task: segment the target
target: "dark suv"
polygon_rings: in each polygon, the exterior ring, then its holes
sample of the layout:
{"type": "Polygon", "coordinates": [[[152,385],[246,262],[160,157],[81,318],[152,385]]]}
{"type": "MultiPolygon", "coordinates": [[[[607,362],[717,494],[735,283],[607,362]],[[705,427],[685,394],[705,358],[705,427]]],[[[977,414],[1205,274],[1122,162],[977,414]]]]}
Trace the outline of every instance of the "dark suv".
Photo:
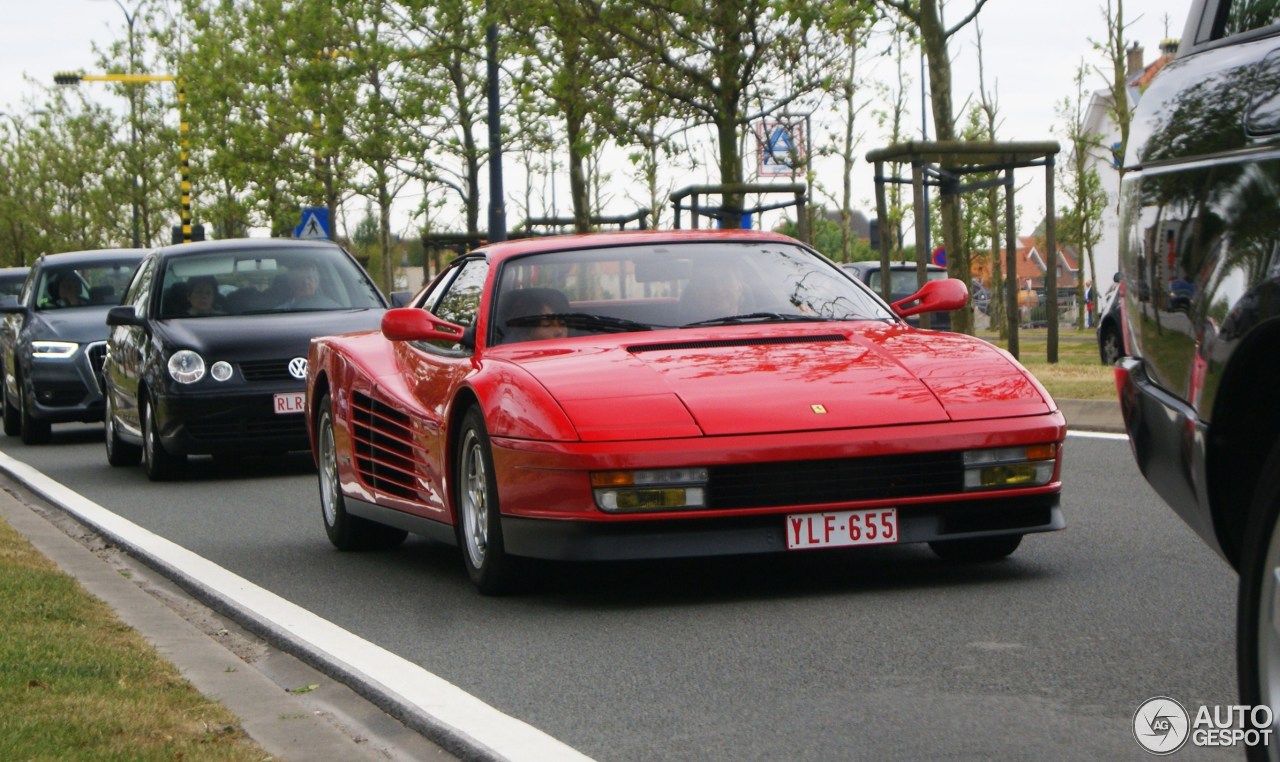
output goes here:
{"type": "MultiPolygon", "coordinates": [[[[1194,0],[1177,56],[1150,84],[1134,113],[1123,181],[1120,244],[1126,355],[1118,366],[1120,401],[1136,461],[1149,482],[1183,519],[1240,572],[1238,660],[1241,704],[1280,707],[1280,625],[1272,610],[1280,598],[1280,392],[1280,152],[1280,8],[1273,2],[1194,0]]],[[[1256,747],[1249,752],[1264,759],[1268,749],[1256,747]]]]}

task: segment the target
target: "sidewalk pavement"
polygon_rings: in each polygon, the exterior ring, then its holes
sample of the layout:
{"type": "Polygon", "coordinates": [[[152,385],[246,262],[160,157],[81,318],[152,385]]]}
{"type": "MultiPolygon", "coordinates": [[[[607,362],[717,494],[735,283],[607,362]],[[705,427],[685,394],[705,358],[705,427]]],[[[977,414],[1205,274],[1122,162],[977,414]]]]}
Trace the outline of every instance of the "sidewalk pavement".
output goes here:
{"type": "MultiPolygon", "coordinates": [[[[362,760],[455,760],[454,756],[390,716],[346,686],[263,641],[188,595],[164,576],[119,549],[29,491],[13,477],[0,475],[0,516],[91,593],[113,607],[122,621],[142,634],[203,694],[220,702],[242,719],[243,730],[276,759],[315,762],[358,762],[362,760]]],[[[1118,403],[1113,400],[1057,400],[1071,430],[1121,434],[1125,431],[1118,403]]]]}
{"type": "Polygon", "coordinates": [[[456,758],[337,681],[259,639],[189,596],[174,584],[30,492],[11,477],[0,474],[0,516],[85,589],[111,606],[122,621],[140,633],[202,694],[221,703],[241,719],[241,728],[274,759],[313,762],[413,761],[442,762],[456,758]]]}

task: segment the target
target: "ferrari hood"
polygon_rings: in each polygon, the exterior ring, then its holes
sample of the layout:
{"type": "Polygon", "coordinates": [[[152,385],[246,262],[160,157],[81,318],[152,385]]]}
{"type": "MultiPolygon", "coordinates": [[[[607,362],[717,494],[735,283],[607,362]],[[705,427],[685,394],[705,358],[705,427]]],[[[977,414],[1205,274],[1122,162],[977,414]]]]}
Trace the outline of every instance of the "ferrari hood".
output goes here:
{"type": "Polygon", "coordinates": [[[1055,409],[1047,395],[1011,357],[986,342],[963,335],[920,331],[896,325],[843,323],[834,331],[822,325],[776,327],[762,335],[757,327],[602,337],[595,343],[577,339],[541,349],[516,350],[512,358],[541,383],[561,405],[585,439],[604,439],[653,426],[712,436],[871,427],[1044,414],[1055,409]]]}

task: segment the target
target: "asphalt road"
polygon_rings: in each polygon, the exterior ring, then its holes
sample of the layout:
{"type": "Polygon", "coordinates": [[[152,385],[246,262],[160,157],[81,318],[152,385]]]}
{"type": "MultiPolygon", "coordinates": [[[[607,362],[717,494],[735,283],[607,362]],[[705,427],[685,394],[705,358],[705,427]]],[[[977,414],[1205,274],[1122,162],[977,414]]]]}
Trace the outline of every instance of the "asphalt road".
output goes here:
{"type": "MultiPolygon", "coordinates": [[[[541,566],[531,592],[512,598],[486,599],[472,591],[455,549],[413,538],[397,551],[346,555],[331,549],[321,528],[315,477],[308,456],[244,461],[232,466],[194,458],[186,482],[151,485],[140,470],[107,467],[97,427],[58,427],[51,445],[27,448],[11,438],[0,439],[0,448],[123,516],[417,664],[598,760],[1149,759],[1132,738],[1133,713],[1146,698],[1169,695],[1189,707],[1235,704],[1234,647],[1235,576],[1141,481],[1125,441],[1072,437],[1067,442],[1063,532],[1029,537],[1010,561],[976,566],[947,565],[919,547],[870,548],[857,552],[684,562],[541,566]]],[[[1177,759],[1239,759],[1240,751],[1186,747],[1177,759]]]]}

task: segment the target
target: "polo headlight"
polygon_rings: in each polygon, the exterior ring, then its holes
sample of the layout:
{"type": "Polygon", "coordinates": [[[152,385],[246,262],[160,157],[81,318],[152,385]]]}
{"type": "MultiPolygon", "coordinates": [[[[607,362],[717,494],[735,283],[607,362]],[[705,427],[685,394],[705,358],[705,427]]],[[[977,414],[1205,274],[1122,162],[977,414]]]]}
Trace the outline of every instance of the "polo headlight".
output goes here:
{"type": "Polygon", "coordinates": [[[203,358],[197,353],[191,350],[180,350],[172,355],[167,364],[169,374],[177,383],[186,384],[195,383],[204,377],[206,368],[203,358]]]}
{"type": "Polygon", "coordinates": [[[76,352],[79,345],[73,342],[41,340],[31,341],[32,357],[46,359],[64,359],[73,356],[76,352]]]}
{"type": "Polygon", "coordinates": [[[661,511],[704,507],[708,473],[707,468],[682,468],[649,470],[592,472],[591,481],[596,504],[601,510],[609,512],[628,512],[661,511]]]}
{"type": "Polygon", "coordinates": [[[1017,447],[968,451],[964,452],[964,489],[977,490],[1042,486],[1049,483],[1053,475],[1056,461],[1057,445],[1051,443],[1017,447]]]}

